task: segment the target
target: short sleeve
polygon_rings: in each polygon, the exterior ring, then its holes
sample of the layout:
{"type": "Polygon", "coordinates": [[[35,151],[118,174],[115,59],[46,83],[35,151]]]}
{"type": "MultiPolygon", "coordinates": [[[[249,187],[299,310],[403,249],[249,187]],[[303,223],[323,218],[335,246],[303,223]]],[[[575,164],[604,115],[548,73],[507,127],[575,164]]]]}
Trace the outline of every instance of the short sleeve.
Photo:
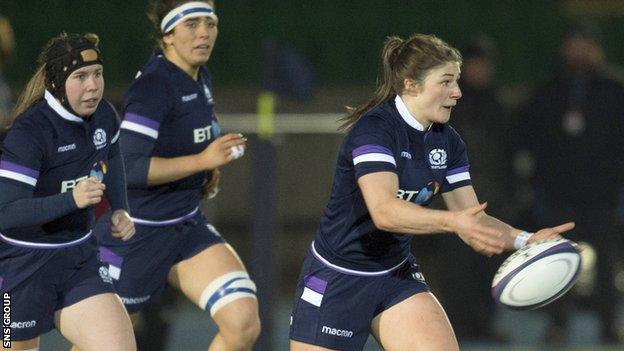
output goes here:
{"type": "Polygon", "coordinates": [[[447,192],[464,186],[471,185],[471,180],[469,170],[470,167],[465,143],[456,131],[452,127],[448,126],[449,130],[449,149],[450,153],[449,162],[447,167],[447,171],[444,183],[442,187],[442,192],[447,192]]]}
{"type": "Polygon", "coordinates": [[[37,185],[43,158],[43,149],[37,140],[38,138],[26,127],[21,124],[19,121],[12,127],[3,143],[0,161],[0,180],[6,180],[16,182],[33,187],[37,185]]]}
{"type": "Polygon", "coordinates": [[[388,171],[396,173],[397,169],[395,156],[396,150],[395,132],[389,122],[381,116],[373,115],[366,115],[359,120],[349,134],[345,152],[347,153],[347,157],[353,164],[357,178],[370,173],[388,171]]]}
{"type": "Polygon", "coordinates": [[[132,85],[126,95],[124,103],[124,119],[121,125],[121,129],[147,137],[155,141],[158,137],[160,127],[172,107],[173,94],[170,90],[169,85],[165,78],[152,74],[139,77],[132,85]]]}

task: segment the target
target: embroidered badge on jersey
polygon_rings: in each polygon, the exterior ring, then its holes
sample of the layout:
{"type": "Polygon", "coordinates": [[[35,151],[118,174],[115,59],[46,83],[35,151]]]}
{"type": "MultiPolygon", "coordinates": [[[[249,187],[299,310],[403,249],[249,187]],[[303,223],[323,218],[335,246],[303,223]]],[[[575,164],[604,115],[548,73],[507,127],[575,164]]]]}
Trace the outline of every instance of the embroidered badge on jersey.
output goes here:
{"type": "Polygon", "coordinates": [[[112,279],[109,273],[109,271],[107,267],[101,266],[99,269],[99,273],[101,278],[105,283],[112,284],[112,279]]]}
{"type": "Polygon", "coordinates": [[[93,142],[97,150],[104,148],[107,144],[107,137],[106,132],[102,129],[100,128],[96,129],[96,130],[93,135],[93,142]]]}
{"type": "Polygon", "coordinates": [[[436,149],[438,148],[431,150],[429,154],[429,162],[431,166],[432,169],[446,169],[447,155],[446,151],[443,149],[436,149]]]}

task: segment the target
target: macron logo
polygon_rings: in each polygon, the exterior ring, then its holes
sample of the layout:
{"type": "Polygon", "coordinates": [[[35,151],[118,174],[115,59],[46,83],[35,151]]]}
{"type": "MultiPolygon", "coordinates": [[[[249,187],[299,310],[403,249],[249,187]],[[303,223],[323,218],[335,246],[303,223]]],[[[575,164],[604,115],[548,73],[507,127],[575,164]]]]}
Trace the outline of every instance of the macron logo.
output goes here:
{"type": "Polygon", "coordinates": [[[60,153],[69,151],[74,150],[76,149],[76,145],[77,144],[73,143],[68,145],[58,147],[57,152],[60,153]]]}
{"type": "Polygon", "coordinates": [[[122,302],[124,305],[128,305],[139,304],[148,301],[151,297],[151,295],[145,295],[147,296],[135,297],[121,297],[122,302]]]}
{"type": "Polygon", "coordinates": [[[407,151],[403,151],[402,153],[401,151],[401,157],[403,157],[411,160],[412,159],[412,155],[408,152],[407,151]]]}
{"type": "Polygon", "coordinates": [[[198,96],[198,94],[196,93],[188,95],[185,96],[182,96],[182,102],[188,102],[193,100],[197,98],[198,96]]]}
{"type": "Polygon", "coordinates": [[[13,322],[10,324],[10,328],[17,329],[22,329],[31,328],[35,327],[37,323],[35,320],[30,320],[32,321],[23,321],[13,322]]]}
{"type": "Polygon", "coordinates": [[[320,332],[327,334],[335,336],[347,338],[351,338],[353,335],[353,331],[348,330],[344,330],[333,328],[326,326],[322,326],[322,331],[320,332]]]}

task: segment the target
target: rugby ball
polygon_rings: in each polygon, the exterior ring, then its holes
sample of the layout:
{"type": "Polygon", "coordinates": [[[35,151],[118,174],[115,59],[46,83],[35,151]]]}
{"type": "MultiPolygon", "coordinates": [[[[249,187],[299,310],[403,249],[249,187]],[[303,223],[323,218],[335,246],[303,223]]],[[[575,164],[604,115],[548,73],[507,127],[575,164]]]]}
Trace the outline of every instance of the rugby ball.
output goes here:
{"type": "Polygon", "coordinates": [[[492,280],[492,295],[498,302],[511,309],[524,310],[539,308],[557,299],[567,292],[575,283],[581,267],[581,257],[574,242],[564,239],[546,240],[530,244],[515,252],[503,262],[492,280]]]}

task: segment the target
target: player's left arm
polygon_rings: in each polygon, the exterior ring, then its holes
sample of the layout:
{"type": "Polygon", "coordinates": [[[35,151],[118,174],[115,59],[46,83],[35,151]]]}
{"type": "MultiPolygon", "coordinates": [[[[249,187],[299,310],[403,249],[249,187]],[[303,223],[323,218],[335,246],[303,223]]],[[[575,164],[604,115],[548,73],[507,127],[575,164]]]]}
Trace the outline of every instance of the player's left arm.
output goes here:
{"type": "Polygon", "coordinates": [[[113,211],[122,210],[129,212],[129,208],[127,196],[126,183],[125,168],[118,141],[111,145],[108,155],[108,171],[103,180],[106,185],[105,195],[110,203],[113,211]]]}
{"type": "MultiPolygon", "coordinates": [[[[481,224],[494,228],[503,233],[503,238],[505,242],[505,248],[509,250],[513,250],[523,246],[526,244],[546,239],[554,239],[559,238],[561,234],[574,228],[574,222],[569,222],[550,228],[544,228],[538,231],[527,237],[526,232],[516,228],[494,217],[489,215],[485,212],[481,212],[478,217],[481,224]]],[[[479,204],[476,193],[472,185],[467,185],[442,194],[445,204],[449,210],[454,211],[462,210],[479,204]]]]}
{"type": "Polygon", "coordinates": [[[112,212],[111,223],[111,231],[113,236],[125,241],[131,238],[135,232],[134,224],[131,219],[129,213],[129,207],[127,197],[125,170],[124,164],[118,140],[111,145],[108,156],[109,162],[109,170],[104,179],[106,186],[105,193],[111,205],[112,212]]]}

